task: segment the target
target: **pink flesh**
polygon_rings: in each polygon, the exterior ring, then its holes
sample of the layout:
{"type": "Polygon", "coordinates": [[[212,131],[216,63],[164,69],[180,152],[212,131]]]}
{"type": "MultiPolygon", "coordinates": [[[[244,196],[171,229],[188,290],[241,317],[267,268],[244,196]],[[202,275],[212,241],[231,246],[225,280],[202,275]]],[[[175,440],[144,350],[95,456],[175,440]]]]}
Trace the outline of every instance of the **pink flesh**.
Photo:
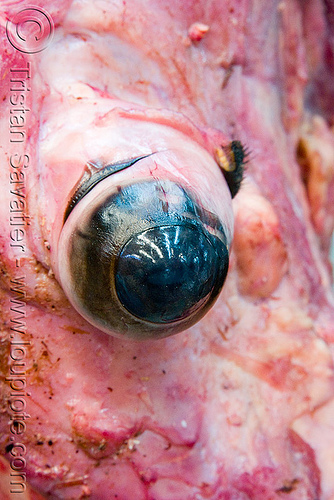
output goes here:
{"type": "MultiPolygon", "coordinates": [[[[236,500],[256,499],[327,500],[334,499],[334,391],[333,368],[334,311],[328,255],[329,237],[333,229],[334,179],[333,89],[330,76],[334,66],[334,38],[325,16],[334,6],[327,0],[325,9],[320,0],[279,2],[259,0],[197,2],[159,1],[65,1],[42,4],[51,13],[56,27],[53,43],[42,53],[23,57],[8,44],[4,24],[25,2],[4,2],[6,14],[1,25],[2,68],[0,137],[2,200],[0,206],[2,341],[1,372],[4,398],[0,421],[0,451],[10,462],[13,457],[4,450],[10,442],[9,426],[9,352],[11,279],[26,274],[26,340],[30,342],[26,352],[27,410],[30,417],[20,441],[26,444],[26,472],[31,489],[26,498],[76,499],[169,500],[207,499],[236,500]],[[69,194],[82,174],[86,160],[117,161],[160,150],[158,162],[149,161],[117,175],[123,180],[156,173],[178,176],[201,193],[203,204],[231,217],[231,203],[226,186],[213,158],[214,148],[239,138],[251,151],[244,184],[232,204],[235,216],[235,234],[228,277],[217,303],[201,322],[181,334],[159,341],[136,342],[116,339],[92,327],[71,308],[56,280],[58,239],[69,194]],[[26,228],[25,252],[10,247],[9,203],[13,197],[8,186],[10,172],[9,155],[30,154],[29,168],[25,168],[27,211],[32,221],[26,228]],[[32,68],[27,102],[27,142],[24,149],[8,142],[10,68],[25,68],[28,60],[32,68]],[[304,184],[296,157],[297,142],[302,137],[307,145],[310,173],[304,184]],[[193,28],[202,24],[210,28],[201,38],[193,28]],[[21,258],[19,271],[15,266],[16,258],[21,258]]],[[[0,500],[8,495],[8,469],[1,460],[0,500]]]]}

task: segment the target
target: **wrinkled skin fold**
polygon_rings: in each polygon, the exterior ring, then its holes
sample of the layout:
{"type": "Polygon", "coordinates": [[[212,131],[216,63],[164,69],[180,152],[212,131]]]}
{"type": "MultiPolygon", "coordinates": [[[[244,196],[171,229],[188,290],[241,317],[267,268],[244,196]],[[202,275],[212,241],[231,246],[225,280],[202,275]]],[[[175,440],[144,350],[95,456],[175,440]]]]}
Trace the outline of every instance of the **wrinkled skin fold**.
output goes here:
{"type": "Polygon", "coordinates": [[[334,6],[332,0],[260,0],[196,2],[63,0],[43,3],[55,26],[53,39],[43,51],[28,55],[13,48],[6,35],[6,24],[27,2],[2,1],[1,25],[0,184],[1,331],[0,498],[9,498],[13,470],[24,473],[25,499],[217,500],[281,500],[330,500],[334,498],[333,358],[334,306],[328,250],[334,222],[334,77],[334,6]],[[188,330],[165,339],[138,342],[115,338],[90,325],[72,308],[58,281],[58,244],[68,201],[88,162],[114,163],[155,152],[150,158],[114,175],[120,185],[151,176],[179,181],[196,191],[204,207],[225,222],[231,245],[228,277],[216,304],[202,320],[188,330]],[[233,201],[216,161],[215,150],[237,139],[250,151],[244,183],[233,201]]]}

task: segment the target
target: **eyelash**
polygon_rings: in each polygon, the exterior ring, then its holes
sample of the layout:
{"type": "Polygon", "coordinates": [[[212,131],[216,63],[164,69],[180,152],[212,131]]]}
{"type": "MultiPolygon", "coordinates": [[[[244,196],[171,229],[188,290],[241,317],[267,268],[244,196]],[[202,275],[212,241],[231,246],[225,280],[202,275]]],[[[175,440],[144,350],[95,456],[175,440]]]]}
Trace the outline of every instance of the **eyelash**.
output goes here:
{"type": "Polygon", "coordinates": [[[234,140],[227,145],[216,148],[215,153],[216,161],[221,169],[230,190],[232,198],[237,194],[240,188],[244,175],[245,166],[248,162],[247,158],[249,157],[250,152],[244,147],[240,141],[234,140]]]}
{"type": "Polygon", "coordinates": [[[69,215],[78,202],[90,191],[102,180],[111,175],[115,173],[125,169],[133,165],[140,160],[151,155],[147,155],[138,157],[125,161],[117,162],[117,163],[108,165],[102,169],[93,163],[89,162],[86,164],[84,177],[79,184],[75,189],[73,193],[66,209],[63,222],[65,223],[69,215]]]}

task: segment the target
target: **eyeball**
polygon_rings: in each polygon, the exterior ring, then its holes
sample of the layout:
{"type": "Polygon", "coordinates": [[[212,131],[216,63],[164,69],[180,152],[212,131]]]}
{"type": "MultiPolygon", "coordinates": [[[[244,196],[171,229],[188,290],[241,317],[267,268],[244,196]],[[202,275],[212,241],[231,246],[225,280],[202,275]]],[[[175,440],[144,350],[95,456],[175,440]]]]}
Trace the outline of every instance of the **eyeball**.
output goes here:
{"type": "Polygon", "coordinates": [[[67,211],[59,242],[58,255],[58,273],[64,291],[74,308],[89,322],[101,330],[116,337],[138,339],[162,338],[189,328],[202,318],[216,300],[226,278],[229,260],[228,246],[223,226],[215,215],[201,207],[195,195],[181,185],[172,181],[150,178],[121,187],[104,181],[105,188],[94,186],[86,195],[81,189],[81,194],[67,211]]]}

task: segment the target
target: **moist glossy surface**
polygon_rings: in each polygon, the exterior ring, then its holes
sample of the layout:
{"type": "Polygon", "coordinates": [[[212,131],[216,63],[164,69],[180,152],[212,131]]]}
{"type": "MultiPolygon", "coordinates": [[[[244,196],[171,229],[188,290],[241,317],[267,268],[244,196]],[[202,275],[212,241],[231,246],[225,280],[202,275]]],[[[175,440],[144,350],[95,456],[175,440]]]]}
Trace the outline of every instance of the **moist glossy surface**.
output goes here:
{"type": "Polygon", "coordinates": [[[228,264],[228,254],[226,248],[224,253],[222,242],[216,238],[217,249],[197,226],[184,225],[166,226],[151,229],[137,235],[127,242],[121,251],[117,261],[115,277],[116,292],[123,306],[135,315],[147,321],[162,323],[167,323],[184,318],[196,311],[209,299],[217,278],[223,283],[227,272],[228,264]],[[222,267],[226,273],[220,272],[222,267]]]}

